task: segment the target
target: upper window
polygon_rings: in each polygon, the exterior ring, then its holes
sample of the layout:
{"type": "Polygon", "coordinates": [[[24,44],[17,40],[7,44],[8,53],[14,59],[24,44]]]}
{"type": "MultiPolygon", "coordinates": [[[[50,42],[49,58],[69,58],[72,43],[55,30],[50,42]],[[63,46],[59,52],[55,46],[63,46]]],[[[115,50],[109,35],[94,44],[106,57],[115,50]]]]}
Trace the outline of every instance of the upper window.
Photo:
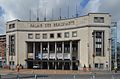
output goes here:
{"type": "Polygon", "coordinates": [[[94,22],[97,23],[104,23],[104,17],[94,17],[94,22]]]}
{"type": "Polygon", "coordinates": [[[61,38],[61,36],[62,38],[61,33],[57,33],[57,38],[61,38]]]}
{"type": "Polygon", "coordinates": [[[38,39],[40,39],[40,34],[36,34],[35,38],[38,39]]]}
{"type": "Polygon", "coordinates": [[[15,24],[13,23],[14,24],[9,24],[9,29],[15,28],[15,24]]]}
{"type": "Polygon", "coordinates": [[[50,38],[54,38],[54,34],[50,34],[50,38]]]}
{"type": "Polygon", "coordinates": [[[47,34],[43,34],[43,39],[47,39],[47,34]]]}
{"type": "Polygon", "coordinates": [[[28,34],[28,39],[33,39],[33,34],[28,34]]]}
{"type": "Polygon", "coordinates": [[[102,31],[97,30],[99,31],[94,31],[94,36],[93,34],[94,39],[94,43],[95,49],[94,47],[96,55],[97,56],[104,56],[104,31],[100,30],[102,31]]]}
{"type": "Polygon", "coordinates": [[[73,31],[75,32],[72,32],[72,37],[77,37],[77,31],[73,31]]]}
{"type": "Polygon", "coordinates": [[[10,44],[9,49],[10,47],[9,51],[9,55],[15,55],[15,35],[10,35],[9,38],[9,46],[10,44]]]}
{"type": "Polygon", "coordinates": [[[69,38],[69,32],[65,32],[64,35],[65,38],[69,38]]]}

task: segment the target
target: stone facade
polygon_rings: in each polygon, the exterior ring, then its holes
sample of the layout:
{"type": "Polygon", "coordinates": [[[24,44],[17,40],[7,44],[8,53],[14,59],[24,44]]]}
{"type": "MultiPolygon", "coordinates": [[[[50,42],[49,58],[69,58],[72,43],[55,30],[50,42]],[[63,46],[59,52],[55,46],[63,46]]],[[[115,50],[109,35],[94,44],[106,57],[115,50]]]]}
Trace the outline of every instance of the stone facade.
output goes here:
{"type": "Polygon", "coordinates": [[[110,64],[111,58],[111,52],[107,49],[110,48],[110,44],[108,39],[110,38],[110,34],[111,16],[107,13],[90,13],[87,15],[76,18],[60,20],[52,21],[41,22],[37,21],[25,21],[15,20],[7,22],[6,29],[7,48],[9,48],[9,54],[7,54],[7,63],[9,66],[12,62],[12,65],[22,64],[24,67],[31,68],[35,65],[41,66],[39,67],[42,68],[46,66],[47,69],[53,68],[54,69],[58,68],[59,69],[65,69],[67,65],[68,66],[71,66],[67,69],[76,69],[81,70],[85,65],[87,68],[91,66],[93,68],[98,69],[102,69],[107,70],[111,68],[111,62],[110,64]],[[59,68],[60,62],[61,64],[61,68],[59,68]],[[73,52],[76,51],[76,53],[73,52]],[[57,44],[60,43],[59,45],[57,44]],[[50,47],[53,46],[52,48],[50,47]]]}

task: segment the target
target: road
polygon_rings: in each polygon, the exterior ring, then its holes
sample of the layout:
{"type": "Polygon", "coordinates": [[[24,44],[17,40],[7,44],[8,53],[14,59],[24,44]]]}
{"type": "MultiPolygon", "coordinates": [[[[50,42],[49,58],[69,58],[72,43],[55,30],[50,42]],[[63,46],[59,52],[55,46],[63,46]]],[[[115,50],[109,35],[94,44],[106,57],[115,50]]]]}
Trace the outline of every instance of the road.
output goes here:
{"type": "Polygon", "coordinates": [[[37,76],[36,74],[37,78],[35,78],[35,75],[31,74],[25,74],[27,75],[23,74],[19,74],[19,76],[15,75],[16,74],[10,74],[2,76],[2,78],[0,79],[17,79],[17,77],[20,77],[18,79],[120,79],[120,74],[95,74],[93,77],[93,74],[80,74],[82,75],[78,74],[75,75],[71,74],[73,75],[69,74],[67,74],[63,75],[65,74],[59,75],[61,74],[55,75],[57,74],[50,74],[52,75],[48,74],[50,75],[45,74],[47,75],[43,75],[37,74],[37,76]]]}

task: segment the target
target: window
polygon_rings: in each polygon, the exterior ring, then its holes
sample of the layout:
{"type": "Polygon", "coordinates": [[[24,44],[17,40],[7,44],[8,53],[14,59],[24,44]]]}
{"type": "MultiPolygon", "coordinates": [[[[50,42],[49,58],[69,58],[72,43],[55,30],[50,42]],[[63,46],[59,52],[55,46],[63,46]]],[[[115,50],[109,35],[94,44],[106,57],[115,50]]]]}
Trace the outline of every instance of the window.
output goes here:
{"type": "Polygon", "coordinates": [[[104,56],[104,31],[102,30],[98,30],[94,31],[93,37],[94,39],[93,38],[94,43],[94,47],[95,55],[98,56],[104,56]]]}
{"type": "Polygon", "coordinates": [[[15,28],[15,24],[9,24],[9,29],[15,28]]]}
{"type": "Polygon", "coordinates": [[[96,42],[102,42],[102,39],[100,38],[96,38],[96,42]]]}
{"type": "Polygon", "coordinates": [[[33,39],[33,34],[28,34],[28,39],[33,39]]]}
{"type": "Polygon", "coordinates": [[[40,34],[36,34],[35,38],[38,39],[40,39],[40,34]]]}
{"type": "Polygon", "coordinates": [[[102,49],[100,48],[96,48],[96,56],[101,56],[102,55],[101,51],[102,53],[102,49]]]}
{"type": "Polygon", "coordinates": [[[69,38],[69,32],[65,32],[64,35],[65,38],[69,38]]]}
{"type": "Polygon", "coordinates": [[[10,44],[9,51],[9,55],[12,56],[10,55],[15,56],[15,35],[10,35],[9,38],[9,46],[10,44]]]}
{"type": "Polygon", "coordinates": [[[61,33],[57,33],[57,38],[61,38],[61,36],[62,38],[61,33]]]}
{"type": "Polygon", "coordinates": [[[104,17],[94,17],[94,22],[97,23],[104,23],[104,17]]]}
{"type": "Polygon", "coordinates": [[[77,37],[77,31],[73,31],[75,32],[72,32],[72,37],[77,37]]]}
{"type": "Polygon", "coordinates": [[[54,38],[54,34],[50,34],[50,38],[54,38]]]}
{"type": "Polygon", "coordinates": [[[47,39],[47,34],[43,34],[43,39],[47,39]]]}
{"type": "Polygon", "coordinates": [[[95,63],[95,68],[98,68],[98,63],[95,63]]]}
{"type": "Polygon", "coordinates": [[[102,48],[101,44],[96,44],[96,48],[102,48]]]}
{"type": "Polygon", "coordinates": [[[102,63],[100,63],[100,67],[98,68],[103,69],[104,68],[104,64],[102,63]]]}

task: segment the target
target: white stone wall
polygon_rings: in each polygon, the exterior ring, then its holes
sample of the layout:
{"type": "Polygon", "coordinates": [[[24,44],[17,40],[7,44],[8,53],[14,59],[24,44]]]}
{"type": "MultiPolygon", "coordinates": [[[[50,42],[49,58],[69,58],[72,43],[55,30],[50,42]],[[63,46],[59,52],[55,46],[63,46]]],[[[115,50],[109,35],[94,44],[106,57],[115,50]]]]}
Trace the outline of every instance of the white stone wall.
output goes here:
{"type": "MultiPolygon", "coordinates": [[[[80,67],[83,67],[85,63],[85,65],[88,67],[90,63],[91,64],[93,65],[93,56],[92,58],[93,52],[93,41],[92,34],[93,30],[104,30],[105,32],[105,39],[104,43],[105,47],[105,56],[103,57],[95,57],[95,63],[102,63],[106,64],[106,60],[109,64],[109,50],[108,52],[109,43],[108,39],[110,38],[109,31],[110,31],[109,27],[111,23],[111,18],[109,14],[96,14],[92,13],[94,14],[88,14],[88,15],[73,19],[57,21],[39,22],[21,21],[12,21],[7,23],[6,30],[7,33],[6,34],[7,46],[9,41],[8,36],[14,34],[15,34],[16,42],[16,56],[14,58],[16,66],[17,64],[21,64],[25,66],[26,64],[25,60],[27,56],[26,40],[27,41],[57,41],[74,40],[80,40],[80,46],[79,55],[80,67]],[[53,27],[55,26],[47,27],[43,26],[42,28],[33,28],[35,27],[30,28],[30,24],[46,24],[50,23],[52,26],[55,23],[68,22],[70,21],[74,21],[75,23],[76,24],[67,26],[63,26],[53,27]],[[48,33],[46,34],[54,33],[55,35],[55,38],[53,39],[47,38],[49,39],[42,39],[42,34],[44,33],[48,33]],[[97,17],[101,17],[101,16],[105,18],[104,21],[104,23],[94,23],[94,19],[95,15],[97,17]],[[70,37],[68,38],[64,38],[64,34],[65,32],[69,32],[70,33],[70,37]],[[10,23],[15,23],[15,28],[11,29],[9,29],[9,24],[12,24],[10,23]],[[72,31],[77,31],[77,37],[72,37],[72,31]],[[28,34],[31,33],[32,33],[34,37],[33,39],[28,39],[28,34]],[[56,36],[57,36],[57,33],[62,33],[62,38],[59,38],[59,40],[56,36]],[[36,34],[39,33],[40,35],[40,39],[35,39],[35,34],[36,34]]],[[[7,53],[7,65],[9,61],[9,57],[7,53]]]]}

